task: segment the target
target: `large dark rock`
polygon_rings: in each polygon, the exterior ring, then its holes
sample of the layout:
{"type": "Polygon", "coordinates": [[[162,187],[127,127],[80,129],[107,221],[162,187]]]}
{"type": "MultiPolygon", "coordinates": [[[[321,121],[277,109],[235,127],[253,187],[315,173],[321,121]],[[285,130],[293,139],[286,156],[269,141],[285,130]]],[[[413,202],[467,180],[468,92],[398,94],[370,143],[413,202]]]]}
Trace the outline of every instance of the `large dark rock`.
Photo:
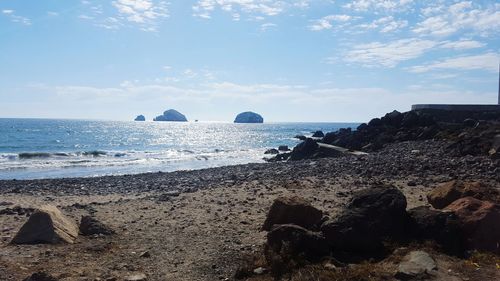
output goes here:
{"type": "Polygon", "coordinates": [[[164,115],[156,116],[158,117],[154,118],[154,121],[165,121],[182,122],[186,122],[188,121],[185,115],[184,115],[177,111],[173,109],[169,109],[162,114],[164,115]]]}
{"type": "Polygon", "coordinates": [[[280,197],[275,199],[269,211],[265,221],[262,227],[262,230],[270,231],[273,225],[282,224],[294,224],[309,229],[314,229],[318,227],[323,215],[322,211],[317,209],[309,204],[306,200],[300,197],[292,196],[294,197],[280,197]]]}
{"type": "Polygon", "coordinates": [[[144,115],[139,115],[133,120],[136,121],[146,121],[146,119],[144,115]]]}
{"type": "Polygon", "coordinates": [[[275,253],[286,256],[293,257],[302,257],[311,260],[316,260],[329,253],[328,247],[324,237],[323,237],[321,233],[311,231],[299,226],[291,224],[285,224],[281,225],[276,225],[267,235],[267,247],[275,253]]]}
{"type": "Polygon", "coordinates": [[[306,140],[300,143],[295,147],[293,149],[290,156],[290,160],[294,161],[296,160],[300,160],[308,158],[311,158],[317,150],[318,150],[319,146],[315,140],[308,138],[306,140]]]}
{"type": "Polygon", "coordinates": [[[83,216],[80,223],[79,230],[82,235],[87,235],[85,236],[94,235],[111,235],[115,233],[112,229],[105,225],[101,222],[94,218],[90,216],[83,216]]]}
{"type": "Polygon", "coordinates": [[[409,224],[409,220],[406,210],[406,198],[400,191],[394,188],[378,187],[357,192],[348,206],[338,217],[327,221],[320,227],[330,245],[335,250],[354,253],[378,255],[383,254],[384,250],[383,243],[386,240],[393,240],[402,238],[409,224]]]}
{"type": "Polygon", "coordinates": [[[454,212],[459,218],[464,234],[468,248],[477,250],[488,251],[498,254],[500,254],[500,205],[487,201],[478,200],[472,197],[466,197],[457,200],[451,204],[447,206],[445,210],[454,212]]]}
{"type": "Polygon", "coordinates": [[[389,113],[388,113],[383,117],[381,119],[382,124],[389,126],[398,127],[400,127],[402,121],[404,117],[405,116],[401,113],[395,110],[393,112],[389,113]]]}
{"type": "Polygon", "coordinates": [[[38,272],[34,273],[30,276],[22,280],[25,281],[58,281],[58,279],[52,276],[47,273],[43,272],[38,272]]]}
{"type": "Polygon", "coordinates": [[[450,212],[444,212],[436,210],[432,210],[428,207],[423,206],[412,209],[408,211],[411,221],[412,227],[408,230],[412,237],[420,241],[428,240],[437,242],[446,253],[460,256],[464,253],[465,247],[463,233],[460,226],[460,222],[457,216],[450,212]]]}
{"type": "Polygon", "coordinates": [[[429,203],[436,209],[440,209],[444,208],[453,202],[461,198],[466,197],[473,197],[477,199],[484,199],[496,202],[500,201],[500,196],[498,191],[492,188],[486,186],[480,182],[474,181],[464,181],[455,180],[443,183],[439,185],[427,194],[427,198],[429,203]]]}
{"type": "Polygon", "coordinates": [[[325,136],[323,132],[319,130],[320,131],[315,131],[312,136],[313,137],[319,138],[323,138],[325,136]]]}
{"type": "Polygon", "coordinates": [[[263,117],[260,115],[256,113],[248,111],[249,112],[244,112],[237,115],[234,121],[234,123],[263,123],[264,121],[263,117]]]}

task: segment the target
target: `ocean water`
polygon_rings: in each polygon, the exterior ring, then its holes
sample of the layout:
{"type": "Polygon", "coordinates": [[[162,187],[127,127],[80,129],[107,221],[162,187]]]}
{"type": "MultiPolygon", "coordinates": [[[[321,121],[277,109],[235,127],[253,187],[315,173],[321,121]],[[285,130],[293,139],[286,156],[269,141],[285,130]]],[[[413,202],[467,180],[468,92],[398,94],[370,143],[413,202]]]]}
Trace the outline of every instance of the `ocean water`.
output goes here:
{"type": "Polygon", "coordinates": [[[150,172],[198,169],[212,167],[258,162],[263,162],[264,151],[270,148],[276,148],[280,145],[287,145],[292,149],[299,141],[293,137],[298,134],[309,135],[314,131],[321,130],[325,132],[334,131],[344,127],[356,127],[358,123],[286,123],[240,124],[208,122],[193,123],[104,121],[41,119],[0,119],[0,179],[29,179],[75,177],[82,177],[150,172]]]}

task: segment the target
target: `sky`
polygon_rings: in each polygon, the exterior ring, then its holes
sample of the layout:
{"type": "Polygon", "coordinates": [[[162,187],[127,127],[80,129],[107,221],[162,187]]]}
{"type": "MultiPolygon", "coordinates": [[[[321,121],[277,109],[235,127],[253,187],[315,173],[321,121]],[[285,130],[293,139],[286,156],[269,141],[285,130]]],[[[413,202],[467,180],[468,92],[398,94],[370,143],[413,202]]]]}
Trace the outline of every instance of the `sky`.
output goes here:
{"type": "Polygon", "coordinates": [[[76,0],[0,0],[0,117],[71,118],[117,120],[131,120],[142,113],[149,120],[171,107],[183,113],[191,120],[216,121],[232,121],[237,113],[250,110],[262,114],[266,121],[281,122],[363,122],[393,110],[408,111],[414,103],[497,103],[500,52],[500,1],[414,0],[169,0],[118,0],[112,1],[76,0]]]}

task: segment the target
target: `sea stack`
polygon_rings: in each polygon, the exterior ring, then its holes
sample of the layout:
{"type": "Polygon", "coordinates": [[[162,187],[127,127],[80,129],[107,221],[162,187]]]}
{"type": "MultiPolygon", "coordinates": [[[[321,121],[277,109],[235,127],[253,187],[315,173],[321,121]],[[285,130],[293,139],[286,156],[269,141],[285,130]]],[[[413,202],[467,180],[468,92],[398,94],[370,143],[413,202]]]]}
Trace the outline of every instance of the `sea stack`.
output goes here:
{"type": "Polygon", "coordinates": [[[139,115],[133,120],[136,121],[146,121],[146,119],[144,115],[139,115]]]}
{"type": "Polygon", "coordinates": [[[264,121],[262,116],[256,113],[248,111],[249,112],[244,112],[237,115],[234,121],[234,123],[263,123],[264,121]]]}
{"type": "Polygon", "coordinates": [[[167,121],[182,122],[186,122],[188,121],[185,115],[184,115],[177,111],[173,109],[169,109],[164,112],[163,115],[158,116],[152,120],[157,121],[167,121]]]}

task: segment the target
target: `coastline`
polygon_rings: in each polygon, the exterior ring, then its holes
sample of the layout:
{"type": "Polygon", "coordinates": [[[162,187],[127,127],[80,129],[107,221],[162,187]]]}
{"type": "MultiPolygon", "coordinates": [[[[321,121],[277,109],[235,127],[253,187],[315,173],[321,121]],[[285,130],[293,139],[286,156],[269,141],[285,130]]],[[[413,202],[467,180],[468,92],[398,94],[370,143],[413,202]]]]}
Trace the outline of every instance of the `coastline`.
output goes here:
{"type": "MultiPolygon", "coordinates": [[[[427,205],[424,195],[437,184],[455,179],[477,180],[499,188],[500,176],[493,170],[494,164],[490,158],[482,156],[455,157],[448,155],[444,148],[449,144],[442,141],[427,140],[392,143],[379,151],[362,156],[345,155],[340,157],[269,163],[250,164],[186,171],[115,176],[34,180],[0,180],[0,223],[3,227],[0,245],[0,274],[8,280],[20,280],[34,272],[43,270],[62,280],[121,280],[138,272],[146,274],[149,280],[231,280],[236,269],[246,257],[260,252],[266,235],[260,228],[271,203],[278,196],[295,195],[305,198],[332,216],[340,212],[355,191],[379,184],[393,185],[403,192],[407,199],[409,208],[427,205]],[[90,214],[116,230],[117,234],[110,237],[78,237],[75,244],[55,247],[44,245],[13,246],[8,244],[30,213],[30,209],[47,204],[55,205],[76,222],[81,216],[90,214]],[[146,251],[150,257],[142,257],[146,251]]],[[[448,258],[450,264],[459,264],[459,260],[448,258]]],[[[497,278],[500,272],[487,272],[497,278]]],[[[386,270],[394,270],[389,265],[386,270]]]]}

